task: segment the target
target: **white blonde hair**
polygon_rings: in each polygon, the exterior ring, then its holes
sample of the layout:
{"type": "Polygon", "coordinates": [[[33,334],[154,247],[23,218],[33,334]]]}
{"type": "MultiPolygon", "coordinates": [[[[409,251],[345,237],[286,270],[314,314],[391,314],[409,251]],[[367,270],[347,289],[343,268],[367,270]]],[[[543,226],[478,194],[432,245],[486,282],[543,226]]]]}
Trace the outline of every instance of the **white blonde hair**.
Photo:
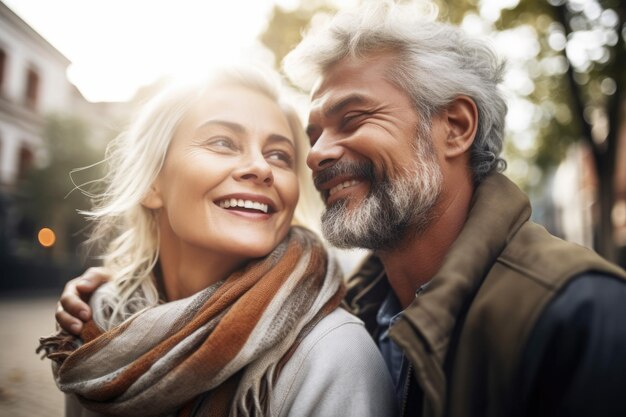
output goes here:
{"type": "Polygon", "coordinates": [[[154,211],[144,207],[141,203],[162,168],[169,145],[181,121],[197,100],[206,94],[210,94],[211,88],[220,85],[241,86],[262,94],[275,101],[280,106],[288,120],[296,145],[296,166],[300,189],[300,199],[294,215],[294,223],[315,228],[322,209],[321,202],[317,196],[311,178],[311,174],[305,162],[309,147],[308,141],[298,116],[294,110],[279,99],[280,82],[277,75],[269,70],[256,67],[232,67],[214,71],[201,83],[171,86],[165,89],[146,104],[128,130],[117,137],[108,146],[106,155],[107,173],[103,179],[105,191],[93,197],[93,209],[84,213],[95,225],[88,242],[100,246],[103,265],[112,274],[113,280],[111,284],[102,287],[98,295],[98,308],[94,308],[94,319],[101,325],[108,328],[120,323],[135,313],[159,302],[159,295],[153,279],[153,271],[159,256],[159,235],[154,211]]]}
{"type": "Polygon", "coordinates": [[[387,73],[388,80],[409,95],[422,122],[429,127],[431,118],[460,95],[466,95],[476,103],[479,112],[477,133],[471,150],[471,166],[475,180],[479,181],[493,170],[503,170],[506,165],[500,156],[504,133],[504,125],[507,106],[497,84],[501,82],[504,66],[490,46],[481,40],[469,38],[459,27],[434,21],[435,11],[424,13],[423,2],[394,2],[390,0],[368,1],[358,8],[341,11],[325,26],[313,29],[294,50],[287,55],[283,63],[285,71],[293,83],[305,89],[310,89],[317,78],[345,57],[361,58],[379,53],[391,53],[394,59],[387,73]]]}

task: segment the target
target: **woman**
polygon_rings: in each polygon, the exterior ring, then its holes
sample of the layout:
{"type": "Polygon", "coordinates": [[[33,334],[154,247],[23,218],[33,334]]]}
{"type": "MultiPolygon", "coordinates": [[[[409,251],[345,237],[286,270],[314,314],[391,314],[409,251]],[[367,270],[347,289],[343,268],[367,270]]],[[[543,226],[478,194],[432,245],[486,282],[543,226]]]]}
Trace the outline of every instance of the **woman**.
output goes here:
{"type": "Polygon", "coordinates": [[[54,361],[56,381],[62,391],[75,394],[68,403],[67,416],[107,415],[282,416],[385,416],[394,414],[393,389],[383,361],[360,321],[338,307],[344,291],[340,274],[313,233],[293,224],[294,212],[303,213],[303,204],[296,209],[300,189],[310,178],[305,169],[306,141],[296,115],[279,103],[274,86],[260,71],[232,69],[215,74],[203,87],[191,86],[164,92],[147,104],[130,130],[115,141],[109,156],[110,170],[106,178],[107,187],[89,216],[97,223],[92,241],[109,240],[102,259],[115,278],[96,292],[91,301],[94,319],[82,329],[80,341],[66,335],[43,339],[41,346],[54,361]]]}

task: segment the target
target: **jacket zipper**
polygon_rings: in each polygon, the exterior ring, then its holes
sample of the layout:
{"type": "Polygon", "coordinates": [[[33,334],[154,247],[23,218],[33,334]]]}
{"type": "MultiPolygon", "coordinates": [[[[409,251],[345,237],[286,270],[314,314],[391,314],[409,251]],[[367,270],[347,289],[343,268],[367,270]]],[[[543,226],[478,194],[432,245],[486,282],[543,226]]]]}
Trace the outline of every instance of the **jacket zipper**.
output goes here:
{"type": "Polygon", "coordinates": [[[412,368],[412,364],[411,362],[407,360],[408,362],[408,366],[406,378],[404,388],[403,399],[402,403],[400,416],[404,417],[406,415],[406,411],[409,393],[410,391],[410,387],[412,368]]]}
{"type": "MultiPolygon", "coordinates": [[[[402,403],[400,417],[406,417],[408,398],[410,390],[411,376],[413,370],[413,366],[410,360],[405,356],[405,358],[408,362],[408,366],[406,378],[405,382],[403,399],[402,403]]],[[[429,282],[419,287],[415,294],[416,298],[425,290],[429,283],[429,282]]]]}

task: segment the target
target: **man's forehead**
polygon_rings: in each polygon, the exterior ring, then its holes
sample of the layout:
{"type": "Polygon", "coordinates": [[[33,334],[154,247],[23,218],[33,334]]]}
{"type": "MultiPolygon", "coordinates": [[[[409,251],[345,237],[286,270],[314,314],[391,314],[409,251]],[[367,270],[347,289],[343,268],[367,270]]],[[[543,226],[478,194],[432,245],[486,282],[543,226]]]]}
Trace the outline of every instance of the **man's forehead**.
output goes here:
{"type": "Polygon", "coordinates": [[[311,91],[310,100],[314,102],[327,95],[341,96],[353,93],[359,93],[358,90],[367,89],[374,84],[388,84],[387,79],[388,72],[390,67],[393,63],[394,55],[387,52],[383,52],[359,57],[347,56],[322,70],[311,91]]]}
{"type": "Polygon", "coordinates": [[[320,77],[319,84],[312,90],[311,97],[311,110],[315,109],[318,110],[325,107],[332,106],[333,101],[341,100],[342,97],[350,95],[352,90],[344,86],[345,85],[340,83],[326,84],[320,77]]]}

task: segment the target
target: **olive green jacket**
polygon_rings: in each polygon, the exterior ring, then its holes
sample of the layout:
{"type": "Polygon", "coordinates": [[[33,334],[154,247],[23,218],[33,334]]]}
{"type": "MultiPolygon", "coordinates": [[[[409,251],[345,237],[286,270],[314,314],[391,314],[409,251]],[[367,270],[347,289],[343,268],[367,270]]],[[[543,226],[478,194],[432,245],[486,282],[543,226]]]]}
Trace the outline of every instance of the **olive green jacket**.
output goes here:
{"type": "MultiPolygon", "coordinates": [[[[475,191],[466,223],[445,258],[442,266],[425,290],[416,298],[390,330],[390,336],[403,350],[411,363],[414,375],[424,393],[422,416],[428,417],[500,417],[513,415],[516,408],[518,369],[527,340],[540,314],[550,301],[570,279],[582,273],[594,271],[626,278],[622,270],[604,260],[591,250],[560,240],[529,220],[531,209],[526,195],[502,174],[492,174],[481,183],[475,191]]],[[[365,269],[351,280],[346,301],[354,313],[362,317],[371,333],[377,335],[375,315],[389,288],[380,264],[374,259],[365,264],[365,269]]],[[[416,410],[405,410],[404,415],[414,415],[416,410]]]]}

